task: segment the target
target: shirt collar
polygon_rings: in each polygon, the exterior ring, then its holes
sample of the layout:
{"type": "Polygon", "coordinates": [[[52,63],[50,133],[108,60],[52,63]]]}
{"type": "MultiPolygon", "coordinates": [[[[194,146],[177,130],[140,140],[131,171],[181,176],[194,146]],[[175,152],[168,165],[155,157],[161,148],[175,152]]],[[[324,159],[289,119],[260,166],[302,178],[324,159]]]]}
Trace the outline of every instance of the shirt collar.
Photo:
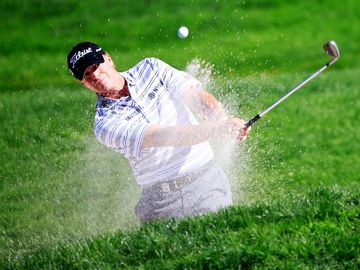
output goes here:
{"type": "Polygon", "coordinates": [[[124,77],[127,82],[129,87],[133,87],[135,84],[135,79],[133,75],[128,71],[124,71],[126,72],[120,72],[120,74],[124,77]]]}
{"type": "Polygon", "coordinates": [[[138,94],[135,88],[136,83],[136,79],[132,73],[128,70],[129,71],[120,72],[120,74],[124,77],[127,82],[129,91],[132,98],[135,99],[137,98],[138,94]]]}

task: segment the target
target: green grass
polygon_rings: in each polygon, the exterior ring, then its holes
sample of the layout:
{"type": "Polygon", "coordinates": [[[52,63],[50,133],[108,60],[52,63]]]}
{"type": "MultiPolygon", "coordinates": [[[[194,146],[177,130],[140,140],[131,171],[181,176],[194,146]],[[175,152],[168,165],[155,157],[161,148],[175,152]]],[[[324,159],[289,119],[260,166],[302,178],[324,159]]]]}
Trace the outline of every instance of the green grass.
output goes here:
{"type": "Polygon", "coordinates": [[[356,269],[359,265],[359,200],[360,142],[359,46],[358,1],[287,1],[283,0],[245,1],[177,1],[178,7],[175,11],[172,1],[45,1],[5,1],[0,2],[0,16],[4,18],[0,34],[2,45],[0,52],[0,149],[0,268],[46,269],[51,268],[114,268],[118,267],[157,268],[241,268],[356,269]],[[257,123],[247,141],[230,152],[219,142],[215,140],[216,157],[230,174],[236,206],[220,213],[183,221],[156,222],[140,228],[133,212],[139,193],[126,160],[97,142],[92,131],[95,96],[76,83],[66,70],[66,56],[73,43],[84,40],[92,40],[99,43],[112,54],[120,70],[127,69],[144,57],[156,56],[182,69],[195,58],[213,65],[213,80],[208,89],[234,113],[248,119],[265,108],[328,61],[329,57],[322,51],[323,42],[332,39],[337,40],[342,55],[339,61],[257,123]],[[176,31],[181,24],[190,28],[190,38],[183,40],[177,38],[176,31]]]}
{"type": "Polygon", "coordinates": [[[209,215],[194,219],[189,219],[181,222],[173,220],[152,223],[133,233],[120,232],[113,234],[107,234],[69,244],[61,244],[40,250],[13,265],[20,269],[105,269],[128,268],[153,269],[224,269],[253,268],[266,269],[270,268],[293,269],[356,269],[360,264],[359,252],[360,230],[359,214],[360,204],[359,193],[341,191],[337,188],[317,188],[312,192],[285,202],[281,201],[270,205],[261,204],[244,207],[235,207],[222,211],[215,216],[209,215]]]}
{"type": "Polygon", "coordinates": [[[357,26],[359,4],[353,0],[347,0],[340,3],[333,1],[273,1],[243,1],[239,3],[235,1],[218,2],[178,0],[176,9],[171,1],[138,1],[134,4],[127,1],[109,1],[105,3],[98,1],[85,2],[73,0],[51,0],[15,1],[5,0],[0,3],[0,15],[4,19],[0,37],[4,41],[2,45],[0,64],[4,67],[0,71],[0,78],[7,78],[0,81],[0,91],[25,90],[36,88],[67,86],[74,85],[66,69],[66,56],[72,46],[79,41],[92,40],[99,43],[114,56],[115,61],[121,69],[129,68],[146,56],[157,56],[180,68],[196,56],[216,65],[217,69],[224,75],[230,73],[233,77],[265,72],[304,71],[318,66],[317,60],[326,59],[320,47],[326,40],[335,39],[343,52],[342,60],[337,64],[338,68],[356,67],[360,55],[356,41],[360,39],[360,33],[357,26]],[[190,30],[189,38],[181,41],[176,35],[178,26],[186,23],[190,30]]]}

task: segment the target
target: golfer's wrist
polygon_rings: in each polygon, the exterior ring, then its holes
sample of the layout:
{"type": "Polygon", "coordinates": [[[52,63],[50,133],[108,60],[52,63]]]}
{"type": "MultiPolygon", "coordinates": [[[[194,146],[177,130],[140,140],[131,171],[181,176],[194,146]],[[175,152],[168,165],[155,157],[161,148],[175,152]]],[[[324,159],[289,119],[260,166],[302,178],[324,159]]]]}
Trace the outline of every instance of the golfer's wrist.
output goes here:
{"type": "Polygon", "coordinates": [[[234,127],[233,128],[233,124],[230,118],[224,117],[219,121],[215,122],[217,123],[216,130],[216,136],[222,136],[227,135],[231,133],[234,127]]]}

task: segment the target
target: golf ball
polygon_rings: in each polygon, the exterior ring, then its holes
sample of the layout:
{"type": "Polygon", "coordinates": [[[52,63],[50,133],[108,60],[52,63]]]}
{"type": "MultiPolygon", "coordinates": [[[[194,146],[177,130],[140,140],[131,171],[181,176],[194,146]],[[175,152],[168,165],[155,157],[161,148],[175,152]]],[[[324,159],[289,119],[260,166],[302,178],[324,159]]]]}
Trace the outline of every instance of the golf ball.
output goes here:
{"type": "Polygon", "coordinates": [[[185,26],[181,26],[178,30],[178,36],[182,39],[186,38],[187,37],[189,33],[189,29],[185,26]]]}

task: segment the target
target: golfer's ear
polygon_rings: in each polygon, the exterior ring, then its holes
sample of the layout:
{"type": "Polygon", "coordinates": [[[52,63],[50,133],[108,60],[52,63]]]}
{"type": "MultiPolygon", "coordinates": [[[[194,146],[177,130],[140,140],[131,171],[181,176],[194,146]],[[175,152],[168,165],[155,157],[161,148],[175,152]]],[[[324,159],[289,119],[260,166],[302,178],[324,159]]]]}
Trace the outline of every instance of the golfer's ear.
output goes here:
{"type": "Polygon", "coordinates": [[[106,61],[107,61],[111,64],[115,66],[111,57],[108,53],[105,53],[103,56],[105,60],[106,61]]]}

